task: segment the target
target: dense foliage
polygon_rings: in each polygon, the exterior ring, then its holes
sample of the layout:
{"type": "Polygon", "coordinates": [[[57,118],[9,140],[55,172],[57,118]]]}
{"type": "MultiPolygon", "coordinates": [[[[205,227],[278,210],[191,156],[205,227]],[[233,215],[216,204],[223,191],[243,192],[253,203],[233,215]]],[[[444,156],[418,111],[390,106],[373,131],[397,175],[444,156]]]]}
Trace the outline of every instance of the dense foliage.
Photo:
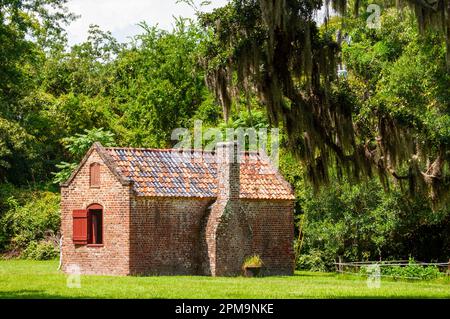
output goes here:
{"type": "MultiPolygon", "coordinates": [[[[421,260],[447,261],[450,244],[449,238],[446,234],[450,228],[450,222],[448,204],[432,205],[427,200],[428,194],[413,184],[404,183],[402,179],[380,180],[389,183],[390,192],[384,192],[381,182],[371,177],[360,183],[354,183],[348,178],[337,179],[338,174],[333,173],[327,186],[317,193],[309,192],[302,178],[302,170],[295,167],[295,159],[284,156],[288,179],[300,190],[297,195],[302,218],[298,220],[303,229],[297,244],[298,257],[297,263],[300,268],[323,270],[335,269],[333,264],[340,255],[343,260],[371,260],[406,259],[411,255],[421,260]]],[[[406,10],[403,17],[399,17],[395,9],[384,10],[381,21],[382,27],[376,30],[365,28],[365,17],[348,18],[344,30],[338,19],[331,19],[325,31],[333,33],[340,29],[350,37],[351,41],[342,45],[341,66],[347,69],[348,75],[344,82],[348,91],[359,102],[355,106],[358,114],[354,119],[355,123],[368,134],[372,134],[379,122],[372,114],[380,109],[401,120],[416,130],[423,142],[424,147],[435,147],[447,139],[449,124],[447,124],[450,101],[450,79],[445,67],[445,49],[438,34],[431,32],[421,36],[414,17],[406,10]]],[[[402,172],[407,173],[408,169],[404,167],[402,172]]]]}
{"type": "Polygon", "coordinates": [[[84,156],[94,143],[98,142],[107,147],[115,146],[114,139],[114,134],[108,131],[103,131],[103,129],[94,129],[90,130],[86,129],[84,134],[78,133],[74,136],[69,137],[62,140],[71,157],[76,161],[70,163],[64,161],[54,166],[60,171],[52,173],[54,174],[53,182],[56,184],[64,183],[70,176],[84,156]]]}
{"type": "MultiPolygon", "coordinates": [[[[62,35],[57,40],[47,41],[42,44],[31,36],[35,30],[25,29],[13,38],[31,49],[21,52],[18,43],[6,41],[1,43],[2,58],[12,49],[10,60],[0,65],[0,75],[6,78],[1,81],[5,86],[1,94],[0,123],[0,180],[18,184],[25,184],[29,181],[37,182],[51,178],[57,164],[63,162],[71,163],[79,160],[79,154],[73,154],[66,146],[67,139],[90,130],[102,129],[114,134],[113,143],[152,147],[167,147],[172,145],[170,132],[176,127],[190,127],[194,117],[215,124],[219,118],[217,105],[205,86],[203,73],[197,66],[201,33],[197,26],[187,20],[177,19],[173,31],[169,32],[142,24],[142,33],[126,44],[119,43],[109,34],[92,25],[86,42],[68,48],[62,35]]],[[[65,21],[71,16],[50,16],[54,24],[65,21]]],[[[3,22],[6,28],[12,24],[5,18],[3,22]]],[[[39,12],[48,7],[44,6],[39,12]]]]}
{"type": "Polygon", "coordinates": [[[410,255],[424,261],[446,261],[448,257],[449,237],[446,233],[450,226],[449,210],[432,211],[424,198],[410,199],[399,191],[387,193],[383,191],[381,185],[373,180],[367,184],[351,186],[347,183],[333,183],[319,195],[307,194],[302,207],[305,213],[302,225],[304,235],[298,263],[301,268],[317,267],[323,269],[334,269],[334,263],[339,256],[348,261],[377,260],[407,259],[410,255]]]}
{"type": "MultiPolygon", "coordinates": [[[[381,30],[367,28],[367,15],[358,17],[366,1],[354,0],[354,19],[347,13],[350,2],[344,0],[328,1],[315,0],[283,1],[261,0],[248,1],[234,0],[227,6],[201,16],[202,25],[212,32],[204,51],[208,83],[223,106],[225,121],[237,92],[248,95],[255,94],[266,108],[272,125],[282,125],[287,133],[290,148],[304,164],[307,176],[314,186],[326,185],[335,174],[357,181],[377,175],[386,188],[390,181],[407,183],[413,196],[420,192],[429,192],[431,200],[437,203],[447,202],[450,182],[448,127],[448,92],[449,70],[446,65],[446,44],[450,30],[446,13],[450,7],[446,1],[435,1],[431,7],[425,2],[410,1],[415,9],[414,16],[422,33],[421,37],[407,29],[400,30],[407,36],[392,35],[399,32],[391,28],[410,20],[411,12],[405,7],[397,19],[386,19],[383,11],[381,30]],[[381,83],[385,83],[384,88],[377,87],[378,101],[371,101],[367,109],[354,94],[354,88],[336,76],[337,64],[342,62],[338,54],[345,34],[353,35],[364,52],[353,52],[366,58],[363,73],[376,72],[378,61],[369,60],[371,46],[374,59],[380,53],[381,62],[394,62],[404,50],[407,56],[390,68],[383,69],[381,83]],[[427,78],[438,83],[437,94],[431,93],[433,87],[427,87],[425,92],[441,103],[424,104],[418,98],[415,102],[416,110],[403,95],[414,89],[416,77],[428,67],[424,60],[434,65],[420,81],[426,85],[427,78]],[[323,4],[331,2],[342,15],[339,36],[335,37],[333,28],[319,28],[314,20],[315,13],[323,4]],[[406,73],[406,82],[401,75],[409,64],[415,64],[414,68],[406,73]],[[418,45],[404,46],[410,35],[418,45]],[[436,126],[437,130],[428,131],[427,128],[436,126]],[[436,4],[436,13],[430,8],[436,4]]],[[[371,96],[371,87],[363,88],[365,96],[371,96]]],[[[384,1],[386,8],[392,6],[391,1],[384,1]]]]}
{"type": "Polygon", "coordinates": [[[59,205],[60,200],[59,195],[49,191],[34,189],[18,189],[9,184],[5,184],[0,187],[0,200],[2,204],[0,208],[0,251],[8,251],[10,256],[19,256],[24,258],[37,259],[50,259],[56,257],[59,249],[59,228],[60,224],[59,205]]]}

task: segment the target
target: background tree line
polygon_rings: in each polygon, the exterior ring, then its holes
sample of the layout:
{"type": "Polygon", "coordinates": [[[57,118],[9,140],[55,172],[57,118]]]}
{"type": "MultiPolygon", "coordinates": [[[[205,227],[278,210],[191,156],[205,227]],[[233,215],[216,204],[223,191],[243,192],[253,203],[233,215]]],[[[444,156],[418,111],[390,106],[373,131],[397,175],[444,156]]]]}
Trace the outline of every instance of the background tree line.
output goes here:
{"type": "MultiPolygon", "coordinates": [[[[333,3],[343,14],[319,26],[309,18],[322,5],[322,1],[293,1],[281,11],[297,10],[301,15],[291,15],[292,29],[284,30],[286,38],[277,38],[281,33],[271,33],[280,26],[267,21],[283,8],[266,8],[267,1],[234,1],[210,14],[199,13],[199,23],[177,18],[173,31],[167,31],[141,23],[141,32],[127,43],[120,43],[110,34],[93,25],[85,42],[68,48],[64,26],[76,17],[64,9],[64,1],[6,0],[0,3],[0,250],[11,255],[32,258],[51,258],[57,254],[55,246],[59,225],[57,183],[65,179],[93,141],[99,140],[106,145],[145,147],[171,147],[170,133],[176,127],[193,127],[194,120],[203,120],[205,126],[236,126],[256,127],[276,125],[282,128],[281,171],[295,187],[297,199],[296,220],[301,229],[296,244],[298,267],[328,271],[338,255],[350,260],[406,258],[410,255],[420,260],[447,260],[450,256],[450,222],[448,200],[430,200],[430,186],[419,187],[422,179],[399,179],[374,172],[362,158],[354,158],[357,168],[340,160],[333,152],[327,139],[331,136],[347,157],[363,144],[369,152],[374,150],[383,118],[396,119],[387,134],[394,134],[396,141],[387,145],[390,154],[399,158],[395,173],[402,176],[412,172],[409,143],[403,136],[410,133],[429,159],[417,164],[422,171],[434,162],[435,154],[443,151],[443,158],[447,158],[450,133],[450,79],[446,64],[446,28],[420,28],[415,11],[404,7],[401,13],[388,2],[384,3],[380,29],[367,29],[365,7],[369,2],[359,2],[359,14],[344,10],[358,3],[333,3]],[[319,118],[331,135],[322,137],[314,123],[319,118]],[[336,64],[346,65],[347,77],[337,77],[336,64]],[[290,61],[285,70],[269,63],[278,59],[290,61]],[[299,139],[299,132],[308,132],[309,140],[299,139]],[[331,118],[314,117],[318,109],[331,118]],[[295,48],[276,45],[289,42],[295,43],[295,48]],[[337,34],[346,35],[351,41],[341,41],[337,34]],[[279,77],[267,80],[266,71],[279,77]]],[[[434,189],[440,197],[450,187],[444,178],[434,189]]],[[[449,171],[446,163],[440,167],[443,177],[449,171]]]]}

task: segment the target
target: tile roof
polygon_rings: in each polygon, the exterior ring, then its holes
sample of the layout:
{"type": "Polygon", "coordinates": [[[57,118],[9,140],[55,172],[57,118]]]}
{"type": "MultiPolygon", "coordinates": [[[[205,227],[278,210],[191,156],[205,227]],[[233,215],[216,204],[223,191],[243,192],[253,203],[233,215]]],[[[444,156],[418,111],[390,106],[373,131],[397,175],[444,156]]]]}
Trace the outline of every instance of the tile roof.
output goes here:
{"type": "MultiPolygon", "coordinates": [[[[188,197],[207,198],[215,198],[217,190],[217,166],[214,153],[210,152],[193,151],[181,153],[177,150],[170,150],[131,148],[104,148],[119,172],[133,183],[133,188],[138,196],[188,197]]],[[[291,187],[263,156],[253,153],[245,153],[240,164],[240,197],[252,199],[294,199],[291,187]]]]}

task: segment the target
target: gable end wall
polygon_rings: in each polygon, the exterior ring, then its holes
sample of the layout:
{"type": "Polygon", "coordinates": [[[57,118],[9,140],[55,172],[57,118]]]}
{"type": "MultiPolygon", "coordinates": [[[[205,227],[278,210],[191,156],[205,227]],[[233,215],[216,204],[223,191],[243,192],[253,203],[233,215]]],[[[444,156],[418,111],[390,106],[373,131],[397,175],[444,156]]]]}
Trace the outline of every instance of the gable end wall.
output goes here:
{"type": "Polygon", "coordinates": [[[130,205],[131,187],[122,185],[103,162],[96,150],[94,150],[68,187],[61,187],[61,231],[63,236],[62,257],[62,269],[67,272],[73,267],[79,267],[82,274],[128,275],[130,271],[129,267],[130,211],[130,205]],[[73,210],[84,209],[95,203],[103,206],[103,247],[94,247],[87,245],[75,245],[72,240],[72,214],[73,210]],[[101,183],[99,188],[90,187],[89,165],[94,162],[101,163],[100,171],[101,183]]]}

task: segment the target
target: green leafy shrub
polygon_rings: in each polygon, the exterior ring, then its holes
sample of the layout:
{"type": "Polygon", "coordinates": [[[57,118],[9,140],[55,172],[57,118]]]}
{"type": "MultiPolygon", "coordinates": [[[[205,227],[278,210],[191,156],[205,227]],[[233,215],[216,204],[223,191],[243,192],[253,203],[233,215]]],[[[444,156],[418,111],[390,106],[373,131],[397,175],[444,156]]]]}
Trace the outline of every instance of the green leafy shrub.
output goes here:
{"type": "Polygon", "coordinates": [[[375,260],[379,259],[380,253],[385,249],[392,237],[393,230],[398,222],[397,212],[391,203],[391,197],[383,192],[382,188],[375,180],[364,184],[354,185],[336,182],[330,183],[329,187],[315,194],[306,192],[303,196],[301,206],[304,212],[304,219],[302,226],[304,237],[301,253],[297,264],[301,269],[322,270],[334,270],[334,263],[340,255],[347,261],[375,260]]]}
{"type": "Polygon", "coordinates": [[[53,183],[58,184],[60,184],[68,180],[72,173],[76,168],[79,165],[76,163],[61,162],[61,163],[55,165],[58,170],[59,168],[59,172],[52,172],[53,176],[54,174],[53,183]]]}
{"type": "Polygon", "coordinates": [[[4,252],[9,252],[20,256],[22,251],[28,259],[33,255],[32,250],[37,249],[36,256],[45,256],[48,254],[40,251],[50,251],[46,243],[41,243],[42,239],[48,242],[56,242],[53,246],[57,246],[60,223],[60,215],[59,210],[60,198],[59,194],[54,193],[47,191],[22,191],[23,194],[19,196],[11,196],[6,199],[8,208],[0,217],[0,249],[4,252]]]}
{"type": "Polygon", "coordinates": [[[306,254],[302,254],[297,258],[296,263],[296,268],[300,270],[305,270],[323,272],[327,271],[328,267],[327,264],[326,259],[323,252],[319,250],[313,249],[308,253],[306,254]]]}
{"type": "Polygon", "coordinates": [[[28,245],[26,249],[22,251],[21,257],[26,259],[43,260],[48,260],[53,259],[57,257],[59,253],[58,249],[54,242],[47,240],[43,240],[38,242],[36,241],[31,241],[28,245]]]}

